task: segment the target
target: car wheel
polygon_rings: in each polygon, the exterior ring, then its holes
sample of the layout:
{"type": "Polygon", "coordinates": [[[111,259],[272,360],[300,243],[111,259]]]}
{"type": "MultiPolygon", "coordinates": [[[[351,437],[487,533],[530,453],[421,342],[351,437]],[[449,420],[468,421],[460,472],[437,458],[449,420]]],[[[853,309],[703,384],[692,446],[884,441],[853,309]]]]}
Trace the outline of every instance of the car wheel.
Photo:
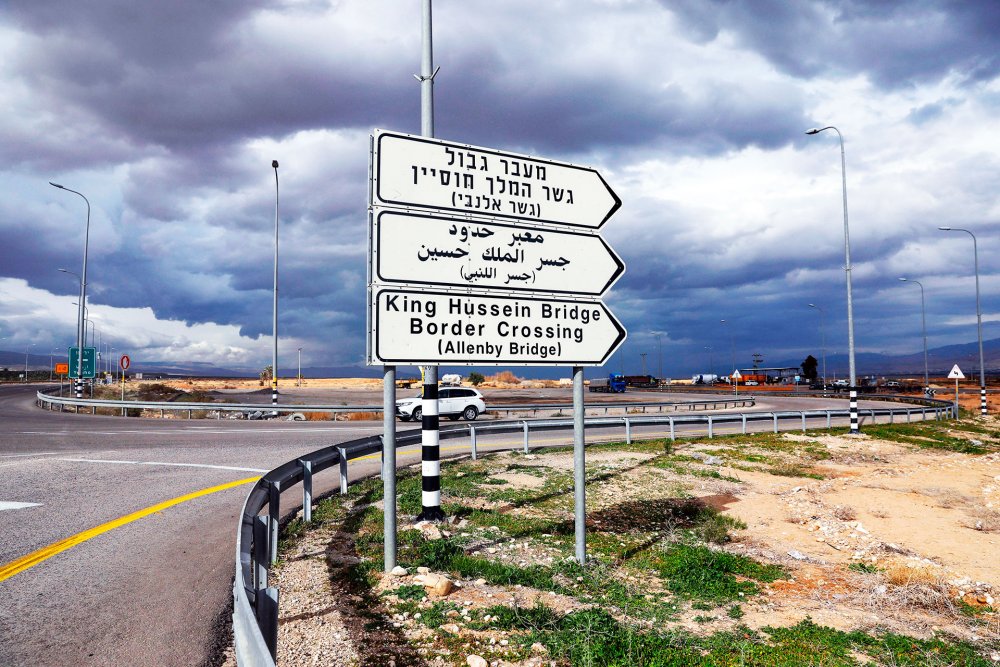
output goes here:
{"type": "Polygon", "coordinates": [[[400,415],[399,419],[404,422],[406,422],[410,421],[410,417],[408,416],[400,415]]]}
{"type": "Polygon", "coordinates": [[[463,418],[467,421],[474,421],[477,417],[479,413],[477,408],[474,406],[469,406],[465,408],[462,414],[463,418]]]}
{"type": "Polygon", "coordinates": [[[422,408],[417,406],[412,412],[412,419],[415,421],[422,421],[422,408]]]}
{"type": "Polygon", "coordinates": [[[461,416],[460,414],[454,414],[452,415],[448,415],[448,418],[453,421],[457,421],[461,416]]]}

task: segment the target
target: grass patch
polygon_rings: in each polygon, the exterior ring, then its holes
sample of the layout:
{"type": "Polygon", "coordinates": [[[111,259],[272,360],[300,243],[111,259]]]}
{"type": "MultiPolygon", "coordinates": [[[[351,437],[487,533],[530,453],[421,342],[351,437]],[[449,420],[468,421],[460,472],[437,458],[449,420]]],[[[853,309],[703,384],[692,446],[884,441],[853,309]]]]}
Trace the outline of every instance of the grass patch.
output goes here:
{"type": "Polygon", "coordinates": [[[764,565],[745,557],[711,549],[703,546],[682,543],[670,546],[661,556],[655,559],[653,565],[667,582],[668,588],[677,596],[686,599],[710,601],[719,604],[730,602],[742,596],[754,595],[760,591],[756,582],[771,582],[786,575],[783,569],[774,565],[764,565]]]}

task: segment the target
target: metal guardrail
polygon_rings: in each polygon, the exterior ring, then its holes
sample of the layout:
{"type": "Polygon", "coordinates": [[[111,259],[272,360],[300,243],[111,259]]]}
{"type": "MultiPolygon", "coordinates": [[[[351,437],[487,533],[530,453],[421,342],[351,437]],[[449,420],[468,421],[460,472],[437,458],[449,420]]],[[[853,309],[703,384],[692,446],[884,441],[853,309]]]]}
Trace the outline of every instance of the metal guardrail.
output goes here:
{"type": "MultiPolygon", "coordinates": [[[[382,452],[381,436],[370,436],[316,450],[269,471],[256,482],[245,501],[236,538],[236,568],[233,588],[234,600],[233,623],[235,652],[238,665],[242,667],[271,667],[276,665],[279,593],[277,588],[268,585],[268,574],[277,557],[281,493],[302,482],[303,520],[311,521],[313,475],[336,466],[340,475],[340,493],[346,493],[350,479],[348,465],[349,460],[382,452]]],[[[849,410],[816,410],[689,415],[685,416],[610,417],[586,419],[586,427],[607,428],[624,426],[626,443],[632,441],[632,426],[668,424],[672,441],[678,437],[677,426],[705,424],[710,438],[715,436],[715,429],[718,425],[740,423],[742,433],[747,433],[748,423],[769,422],[776,434],[782,422],[795,421],[795,425],[806,432],[808,422],[819,420],[829,427],[835,418],[849,418],[849,410]]],[[[573,419],[520,421],[458,426],[440,429],[440,439],[445,440],[469,436],[472,458],[477,456],[477,435],[483,432],[524,432],[524,452],[529,452],[529,432],[572,429],[573,419]]],[[[888,416],[889,423],[904,415],[907,423],[916,415],[941,419],[955,416],[955,406],[950,402],[931,399],[914,399],[918,406],[861,409],[860,413],[873,421],[880,416],[888,416]]],[[[420,430],[397,433],[397,448],[421,443],[420,430]]]]}
{"type": "MultiPolygon", "coordinates": [[[[36,394],[36,404],[44,409],[64,411],[68,407],[73,407],[78,414],[82,408],[96,414],[97,408],[159,410],[161,418],[166,411],[187,412],[187,418],[192,418],[194,412],[216,412],[218,419],[223,412],[242,413],[259,412],[264,413],[293,413],[298,412],[345,413],[369,412],[382,414],[383,405],[334,405],[256,404],[151,401],[124,401],[113,399],[90,399],[70,397],[56,397],[39,390],[36,394]]],[[[589,404],[587,410],[612,409],[641,409],[643,413],[648,409],[657,408],[659,412],[671,407],[675,412],[686,408],[688,411],[748,407],[755,405],[755,399],[752,395],[741,398],[724,398],[700,401],[666,402],[651,401],[602,403],[589,404]]],[[[538,411],[572,409],[572,403],[552,403],[548,404],[499,404],[488,407],[487,412],[531,412],[535,415],[538,411]]]]}

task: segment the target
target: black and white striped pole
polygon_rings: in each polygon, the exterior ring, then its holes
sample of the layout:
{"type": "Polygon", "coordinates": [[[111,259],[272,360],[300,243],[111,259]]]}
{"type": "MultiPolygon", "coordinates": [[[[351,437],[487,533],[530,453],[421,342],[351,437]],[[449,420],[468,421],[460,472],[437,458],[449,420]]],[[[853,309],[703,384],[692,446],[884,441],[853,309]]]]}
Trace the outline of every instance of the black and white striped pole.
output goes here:
{"type": "Polygon", "coordinates": [[[440,521],[446,517],[441,509],[440,477],[439,411],[437,366],[426,366],[421,407],[422,414],[421,463],[422,485],[422,508],[417,521],[440,521]]]}
{"type": "MultiPolygon", "coordinates": [[[[273,409],[278,403],[278,304],[278,234],[279,212],[278,169],[279,164],[277,160],[272,160],[272,168],[274,169],[276,190],[275,199],[274,242],[273,285],[273,339],[271,383],[272,394],[271,399],[273,409]]],[[[276,418],[278,414],[275,408],[271,414],[276,418]]]]}
{"type": "Polygon", "coordinates": [[[849,356],[850,428],[850,434],[859,434],[859,420],[857,398],[857,384],[855,360],[854,322],[853,313],[852,281],[848,216],[847,189],[846,184],[846,160],[843,135],[835,126],[827,126],[822,128],[814,128],[806,131],[806,135],[814,135],[827,130],[832,130],[836,132],[840,141],[842,170],[843,214],[844,222],[845,257],[845,265],[847,296],[847,308],[849,356]]]}
{"type": "MultiPolygon", "coordinates": [[[[439,432],[438,366],[425,366],[424,371],[423,395],[421,407],[422,415],[422,510],[417,520],[439,521],[445,518],[440,506],[440,457],[439,432]]],[[[421,74],[414,77],[421,83],[421,135],[427,137],[434,137],[433,83],[437,72],[433,66],[432,29],[432,13],[431,0],[422,0],[422,43],[421,74]]]]}
{"type": "Polygon", "coordinates": [[[976,237],[970,230],[943,226],[938,230],[947,231],[959,231],[967,233],[972,237],[974,246],[974,255],[976,298],[977,324],[979,352],[980,366],[980,403],[981,415],[986,416],[987,409],[984,356],[983,351],[979,280],[978,263],[978,250],[976,237]]]}

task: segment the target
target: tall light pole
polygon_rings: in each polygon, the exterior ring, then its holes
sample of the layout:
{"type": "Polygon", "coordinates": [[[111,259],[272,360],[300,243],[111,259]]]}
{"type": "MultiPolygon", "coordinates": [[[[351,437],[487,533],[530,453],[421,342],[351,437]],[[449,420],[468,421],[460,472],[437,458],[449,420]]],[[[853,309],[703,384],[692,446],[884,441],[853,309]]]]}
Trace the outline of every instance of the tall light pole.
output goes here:
{"type": "Polygon", "coordinates": [[[850,433],[855,434],[859,433],[855,355],[852,285],[852,270],[850,252],[846,177],[846,161],[843,136],[835,126],[827,126],[822,128],[814,128],[806,131],[806,135],[814,135],[827,130],[832,130],[837,133],[840,143],[841,150],[843,205],[845,252],[845,266],[847,293],[848,345],[849,366],[850,418],[850,433]]]}
{"type": "Polygon", "coordinates": [[[807,305],[818,310],[820,314],[821,349],[823,369],[823,380],[824,390],[826,389],[827,382],[825,344],[825,315],[823,309],[817,305],[811,303],[807,305]]]}
{"type": "MultiPolygon", "coordinates": [[[[274,251],[273,274],[273,319],[272,323],[273,337],[272,364],[272,406],[276,406],[278,402],[278,276],[278,253],[279,193],[278,170],[279,164],[277,160],[272,160],[275,178],[275,205],[274,228],[274,251]]],[[[273,410],[272,415],[277,416],[277,411],[273,410]]]]}
{"type": "Polygon", "coordinates": [[[297,386],[301,386],[301,381],[302,377],[301,370],[301,355],[302,347],[297,348],[298,356],[298,361],[297,382],[297,386]]]}
{"type": "MultiPolygon", "coordinates": [[[[736,370],[735,353],[735,335],[731,327],[729,327],[730,336],[731,340],[731,361],[734,371],[736,370]]],[[[720,322],[723,325],[729,325],[730,323],[725,319],[721,319],[720,322]]]]}
{"type": "Polygon", "coordinates": [[[977,323],[980,366],[980,382],[981,414],[985,416],[987,411],[984,356],[983,352],[982,333],[978,263],[978,252],[976,236],[969,230],[966,229],[943,226],[937,229],[944,231],[959,231],[967,233],[972,237],[974,246],[974,256],[976,296],[977,323]]]}
{"type": "Polygon", "coordinates": [[[923,338],[925,377],[925,392],[929,387],[928,351],[927,344],[925,306],[924,287],[920,281],[909,279],[905,277],[900,277],[899,281],[914,283],[920,287],[921,299],[922,332],[923,338]]]}
{"type": "Polygon", "coordinates": [[[89,228],[91,207],[88,199],[81,193],[52,182],[48,182],[52,186],[78,195],[86,201],[87,212],[82,270],[80,281],[80,293],[78,313],[78,331],[77,335],[78,357],[78,369],[76,387],[76,398],[80,400],[83,396],[83,373],[84,343],[84,315],[83,311],[86,301],[87,273],[87,265],[89,245],[89,228]]]}
{"type": "Polygon", "coordinates": [[[25,354],[25,373],[24,375],[26,384],[28,381],[28,354],[29,348],[35,346],[35,343],[31,343],[30,345],[26,345],[25,354]]]}
{"type": "Polygon", "coordinates": [[[661,334],[656,335],[658,354],[658,380],[663,380],[662,355],[662,347],[661,334]]]}
{"type": "Polygon", "coordinates": [[[713,350],[711,346],[704,346],[704,349],[708,351],[709,355],[710,365],[710,374],[715,374],[714,370],[714,359],[713,350]]]}

